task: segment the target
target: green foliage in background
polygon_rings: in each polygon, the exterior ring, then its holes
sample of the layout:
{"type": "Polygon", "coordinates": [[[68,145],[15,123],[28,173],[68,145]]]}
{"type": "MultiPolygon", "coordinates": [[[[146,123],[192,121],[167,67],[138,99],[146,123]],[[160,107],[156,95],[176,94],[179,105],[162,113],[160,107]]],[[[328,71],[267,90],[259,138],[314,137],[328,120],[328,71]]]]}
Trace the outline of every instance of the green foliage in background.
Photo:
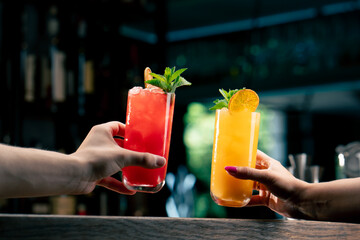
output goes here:
{"type": "Polygon", "coordinates": [[[276,143],[274,142],[273,137],[270,130],[273,128],[273,120],[275,116],[275,112],[265,106],[260,104],[257,110],[261,115],[260,119],[259,140],[258,145],[258,149],[266,153],[270,152],[276,143]]]}
{"type": "Polygon", "coordinates": [[[213,141],[215,118],[214,112],[207,109],[209,109],[206,105],[199,103],[193,103],[189,105],[187,114],[185,116],[185,123],[186,127],[184,135],[184,141],[187,151],[187,164],[189,168],[196,176],[200,180],[209,185],[209,180],[211,168],[212,149],[213,141]]]}

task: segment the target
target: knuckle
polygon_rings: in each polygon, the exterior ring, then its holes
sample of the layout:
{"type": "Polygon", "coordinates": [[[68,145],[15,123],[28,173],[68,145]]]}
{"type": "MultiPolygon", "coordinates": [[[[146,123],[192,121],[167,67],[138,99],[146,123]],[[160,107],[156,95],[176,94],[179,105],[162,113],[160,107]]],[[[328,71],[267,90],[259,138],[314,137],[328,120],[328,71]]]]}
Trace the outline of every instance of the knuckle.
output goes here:
{"type": "Polygon", "coordinates": [[[150,154],[146,153],[139,153],[141,154],[136,154],[133,158],[133,163],[136,165],[145,167],[145,166],[149,165],[148,162],[148,155],[150,154]]]}
{"type": "Polygon", "coordinates": [[[101,125],[94,125],[91,129],[92,132],[94,132],[98,131],[101,127],[101,125]]]}
{"type": "Polygon", "coordinates": [[[151,164],[152,155],[148,153],[144,153],[143,155],[143,159],[142,159],[144,166],[146,166],[150,167],[154,164],[151,164]]]}

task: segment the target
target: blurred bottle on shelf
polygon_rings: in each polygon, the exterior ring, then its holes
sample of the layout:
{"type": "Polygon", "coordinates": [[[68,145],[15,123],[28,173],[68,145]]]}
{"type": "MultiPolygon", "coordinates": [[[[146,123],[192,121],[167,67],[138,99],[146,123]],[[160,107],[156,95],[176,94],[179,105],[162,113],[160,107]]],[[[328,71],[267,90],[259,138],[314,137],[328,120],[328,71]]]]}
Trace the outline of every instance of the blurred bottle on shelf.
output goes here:
{"type": "Polygon", "coordinates": [[[351,178],[360,177],[360,143],[359,141],[355,141],[350,143],[346,145],[341,145],[337,146],[335,150],[337,154],[337,159],[335,167],[336,173],[336,177],[337,179],[346,178],[351,178]]]}
{"type": "Polygon", "coordinates": [[[59,196],[51,197],[51,200],[52,214],[65,215],[74,215],[76,212],[76,197],[74,196],[66,195],[63,195],[59,196]]]}

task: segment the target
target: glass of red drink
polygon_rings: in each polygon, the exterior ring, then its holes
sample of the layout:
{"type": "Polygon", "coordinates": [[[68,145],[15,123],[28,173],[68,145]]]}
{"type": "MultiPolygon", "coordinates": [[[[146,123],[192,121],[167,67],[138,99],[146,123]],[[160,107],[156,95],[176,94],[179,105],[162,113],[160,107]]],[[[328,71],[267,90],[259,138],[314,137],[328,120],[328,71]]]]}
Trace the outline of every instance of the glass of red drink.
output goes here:
{"type": "Polygon", "coordinates": [[[135,87],[129,90],[127,105],[126,124],[124,142],[124,148],[140,152],[146,152],[158,155],[166,158],[166,163],[163,167],[155,169],[146,169],[142,167],[134,166],[129,166],[122,169],[122,177],[124,185],[129,189],[141,192],[146,192],[153,193],[157,192],[164,186],[167,167],[171,135],[174,107],[175,97],[175,93],[164,93],[164,91],[158,88],[149,88],[135,87]]]}

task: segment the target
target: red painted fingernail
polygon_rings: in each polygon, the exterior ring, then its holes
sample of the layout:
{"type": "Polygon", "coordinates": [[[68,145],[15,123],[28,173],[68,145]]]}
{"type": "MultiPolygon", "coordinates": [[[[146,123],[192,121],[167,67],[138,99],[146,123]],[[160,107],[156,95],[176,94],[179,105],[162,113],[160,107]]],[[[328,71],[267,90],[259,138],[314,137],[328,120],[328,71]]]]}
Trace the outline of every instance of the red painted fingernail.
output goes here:
{"type": "Polygon", "coordinates": [[[225,169],[228,173],[232,175],[236,174],[237,170],[237,168],[233,166],[226,166],[225,169]]]}

